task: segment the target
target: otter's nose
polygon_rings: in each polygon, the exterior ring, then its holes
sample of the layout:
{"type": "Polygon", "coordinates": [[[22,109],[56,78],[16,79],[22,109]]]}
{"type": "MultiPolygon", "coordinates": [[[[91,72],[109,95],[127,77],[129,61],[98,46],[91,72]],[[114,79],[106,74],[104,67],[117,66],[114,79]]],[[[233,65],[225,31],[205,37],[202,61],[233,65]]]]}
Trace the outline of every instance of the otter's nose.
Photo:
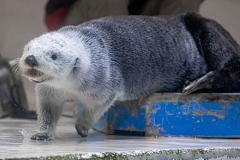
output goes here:
{"type": "Polygon", "coordinates": [[[25,61],[29,66],[33,67],[38,65],[38,63],[35,57],[36,56],[31,55],[29,56],[25,59],[25,61]]]}

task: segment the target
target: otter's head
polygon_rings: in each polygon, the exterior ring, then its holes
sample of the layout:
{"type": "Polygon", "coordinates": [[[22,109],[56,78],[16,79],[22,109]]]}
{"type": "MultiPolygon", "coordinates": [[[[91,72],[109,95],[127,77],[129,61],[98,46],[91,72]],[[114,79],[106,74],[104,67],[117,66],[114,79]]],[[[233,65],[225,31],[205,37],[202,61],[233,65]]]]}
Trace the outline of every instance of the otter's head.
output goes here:
{"type": "Polygon", "coordinates": [[[23,54],[18,63],[20,70],[23,76],[27,77],[31,81],[38,83],[47,83],[54,80],[60,80],[68,77],[73,70],[76,64],[80,63],[81,54],[83,53],[82,49],[81,44],[77,44],[74,40],[61,33],[53,32],[41,36],[31,41],[24,47],[23,54]]]}

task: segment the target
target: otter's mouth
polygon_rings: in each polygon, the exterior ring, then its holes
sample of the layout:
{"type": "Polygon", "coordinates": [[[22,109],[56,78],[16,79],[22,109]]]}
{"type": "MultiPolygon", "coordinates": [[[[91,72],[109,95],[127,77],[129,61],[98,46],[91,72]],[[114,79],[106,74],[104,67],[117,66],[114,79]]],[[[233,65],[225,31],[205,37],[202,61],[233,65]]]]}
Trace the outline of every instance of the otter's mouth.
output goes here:
{"type": "Polygon", "coordinates": [[[23,75],[24,76],[28,78],[29,78],[29,80],[34,82],[37,83],[41,83],[51,78],[50,77],[49,75],[46,75],[42,72],[35,69],[30,69],[26,71],[23,75]]]}

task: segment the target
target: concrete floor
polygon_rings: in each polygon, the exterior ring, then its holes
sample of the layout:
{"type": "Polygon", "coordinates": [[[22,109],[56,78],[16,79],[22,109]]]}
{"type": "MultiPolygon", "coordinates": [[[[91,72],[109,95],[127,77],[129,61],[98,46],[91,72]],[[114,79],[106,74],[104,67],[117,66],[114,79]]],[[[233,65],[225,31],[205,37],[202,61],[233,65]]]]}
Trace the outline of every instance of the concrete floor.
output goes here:
{"type": "Polygon", "coordinates": [[[105,135],[92,130],[87,138],[83,138],[79,137],[75,130],[74,126],[75,120],[73,119],[62,117],[57,128],[56,139],[49,141],[31,141],[29,137],[37,131],[37,121],[29,120],[9,119],[11,118],[2,119],[0,122],[0,159],[10,158],[14,158],[50,156],[73,154],[82,154],[90,156],[93,154],[98,154],[107,152],[118,153],[124,152],[125,153],[132,153],[152,151],[182,149],[203,149],[205,150],[213,148],[216,153],[209,155],[196,155],[187,154],[181,155],[184,160],[187,157],[191,159],[195,158],[205,158],[221,156],[227,155],[229,156],[240,157],[240,150],[234,150],[240,146],[240,139],[209,139],[187,138],[159,137],[147,137],[127,136],[105,135]],[[222,152],[224,148],[228,148],[222,152]]]}

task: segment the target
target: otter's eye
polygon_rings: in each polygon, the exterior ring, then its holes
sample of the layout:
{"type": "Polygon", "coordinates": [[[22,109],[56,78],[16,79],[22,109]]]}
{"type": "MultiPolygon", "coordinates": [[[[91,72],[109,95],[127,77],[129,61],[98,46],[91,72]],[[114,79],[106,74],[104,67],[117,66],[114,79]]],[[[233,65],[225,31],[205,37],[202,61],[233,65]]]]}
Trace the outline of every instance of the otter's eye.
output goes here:
{"type": "Polygon", "coordinates": [[[50,57],[54,60],[58,59],[56,58],[58,57],[54,54],[50,57]]]}

